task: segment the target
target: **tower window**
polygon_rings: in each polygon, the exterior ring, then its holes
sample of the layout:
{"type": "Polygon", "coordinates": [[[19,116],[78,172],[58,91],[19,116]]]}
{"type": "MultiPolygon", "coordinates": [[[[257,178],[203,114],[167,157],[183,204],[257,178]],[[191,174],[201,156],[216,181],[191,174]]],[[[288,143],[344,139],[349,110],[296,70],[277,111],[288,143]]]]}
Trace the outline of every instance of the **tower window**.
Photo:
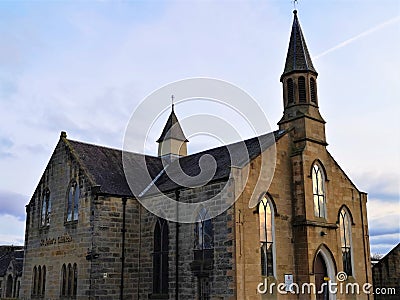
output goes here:
{"type": "Polygon", "coordinates": [[[302,76],[298,78],[299,97],[299,102],[301,103],[305,103],[306,101],[306,91],[305,78],[302,76]]]}
{"type": "Polygon", "coordinates": [[[168,253],[169,239],[168,225],[166,220],[159,218],[158,217],[154,232],[153,271],[153,294],[168,294],[168,253]]]}
{"type": "Polygon", "coordinates": [[[325,181],[322,168],[317,164],[314,164],[312,170],[312,180],[314,204],[314,210],[315,216],[323,218],[326,218],[326,205],[325,192],[324,181],[325,181]]]}
{"type": "Polygon", "coordinates": [[[287,81],[287,85],[288,99],[288,103],[294,103],[294,88],[293,79],[291,78],[290,77],[287,81]]]}
{"type": "Polygon", "coordinates": [[[269,199],[265,196],[260,203],[258,208],[259,216],[260,243],[261,251],[261,274],[264,276],[274,276],[274,255],[273,251],[274,229],[274,215],[273,208],[269,199]]]}
{"type": "Polygon", "coordinates": [[[316,103],[317,103],[316,94],[316,85],[315,80],[316,79],[312,78],[310,80],[310,88],[311,98],[311,102],[316,103]]]}
{"type": "Polygon", "coordinates": [[[344,272],[348,275],[352,275],[352,269],[351,246],[351,223],[349,214],[345,208],[342,208],[340,212],[340,216],[339,224],[340,228],[341,244],[342,254],[343,266],[344,272]]]}

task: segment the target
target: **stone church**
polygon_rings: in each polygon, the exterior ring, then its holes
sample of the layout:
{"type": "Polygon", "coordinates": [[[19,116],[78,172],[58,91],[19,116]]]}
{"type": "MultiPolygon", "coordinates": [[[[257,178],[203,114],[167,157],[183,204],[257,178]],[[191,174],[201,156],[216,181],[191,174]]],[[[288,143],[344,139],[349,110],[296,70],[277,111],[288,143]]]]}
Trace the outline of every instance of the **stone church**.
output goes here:
{"type": "Polygon", "coordinates": [[[134,159],[144,159],[154,185],[164,194],[180,203],[200,203],[193,212],[193,223],[178,223],[155,215],[143,207],[131,190],[126,179],[122,160],[123,151],[73,140],[63,132],[34,193],[26,208],[25,254],[20,295],[22,299],[288,299],[372,299],[372,295],[333,293],[327,289],[326,281],[363,284],[372,282],[366,206],[367,194],[358,189],[328,151],[325,133],[325,122],[319,111],[319,106],[324,100],[318,98],[317,72],[312,62],[295,10],[284,71],[280,78],[283,86],[283,114],[277,131],[243,141],[250,157],[241,167],[250,171],[242,193],[236,196],[234,186],[240,178],[229,178],[232,166],[227,145],[188,155],[186,147],[187,140],[173,109],[158,141],[159,151],[158,156],[130,153],[134,159]],[[164,171],[163,160],[178,164],[186,174],[195,176],[199,171],[199,160],[206,153],[216,160],[216,169],[212,178],[206,183],[190,188],[182,186],[169,179],[164,171]],[[258,200],[254,207],[249,207],[249,200],[254,192],[262,164],[261,157],[271,146],[271,138],[275,139],[276,155],[276,168],[270,185],[257,193],[258,200]],[[231,203],[231,197],[238,197],[236,201],[220,214],[210,218],[211,212],[201,202],[215,195],[221,203],[231,203]],[[298,292],[290,283],[315,285],[317,292],[298,292]],[[345,278],[340,280],[335,276],[340,272],[345,272],[345,278]]]}

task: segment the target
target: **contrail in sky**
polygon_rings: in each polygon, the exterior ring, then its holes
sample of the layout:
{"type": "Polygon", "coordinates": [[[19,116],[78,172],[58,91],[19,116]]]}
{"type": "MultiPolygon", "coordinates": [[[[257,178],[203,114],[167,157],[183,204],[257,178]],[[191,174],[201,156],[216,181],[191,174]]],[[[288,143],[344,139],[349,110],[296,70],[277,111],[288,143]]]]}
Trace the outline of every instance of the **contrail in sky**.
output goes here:
{"type": "Polygon", "coordinates": [[[316,60],[330,53],[347,45],[357,40],[383,28],[387,26],[395,23],[399,21],[400,21],[400,16],[395,17],[378,25],[359,34],[325,51],[319,54],[312,58],[316,60]]]}

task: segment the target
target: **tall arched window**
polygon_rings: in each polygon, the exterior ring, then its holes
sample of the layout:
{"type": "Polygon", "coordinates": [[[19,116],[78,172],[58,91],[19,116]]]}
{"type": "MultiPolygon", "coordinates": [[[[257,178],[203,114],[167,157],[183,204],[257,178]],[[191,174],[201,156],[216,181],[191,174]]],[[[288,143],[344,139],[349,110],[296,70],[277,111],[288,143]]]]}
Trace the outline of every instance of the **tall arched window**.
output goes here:
{"type": "Polygon", "coordinates": [[[10,273],[6,278],[6,288],[5,297],[7,298],[11,298],[13,293],[12,294],[14,284],[13,277],[10,273]]]}
{"type": "Polygon", "coordinates": [[[310,90],[311,98],[311,102],[316,103],[317,103],[316,90],[316,83],[314,78],[311,78],[310,81],[310,90]]]}
{"type": "Polygon", "coordinates": [[[74,299],[76,297],[77,293],[77,265],[75,262],[72,266],[70,262],[68,265],[64,264],[62,265],[61,272],[61,282],[60,286],[61,286],[60,292],[61,296],[69,297],[69,299],[73,298],[74,299]]]}
{"type": "Polygon", "coordinates": [[[153,294],[168,294],[168,253],[169,239],[168,224],[165,219],[158,218],[155,227],[154,231],[153,266],[153,294]]]}
{"type": "Polygon", "coordinates": [[[73,272],[71,264],[69,262],[67,269],[68,274],[67,289],[67,293],[68,295],[72,295],[72,290],[73,276],[73,272]]]}
{"type": "Polygon", "coordinates": [[[42,269],[40,265],[38,268],[38,275],[37,290],[37,295],[41,295],[42,287],[42,269]]]}
{"type": "Polygon", "coordinates": [[[42,201],[41,206],[42,204],[41,220],[41,224],[42,226],[46,226],[50,225],[51,207],[50,191],[47,188],[43,193],[42,197],[42,201]]]}
{"type": "Polygon", "coordinates": [[[274,219],[274,212],[272,204],[270,200],[267,196],[264,196],[262,200],[259,204],[258,212],[259,214],[260,245],[261,247],[261,274],[264,276],[274,276],[274,219]]]}
{"type": "Polygon", "coordinates": [[[290,77],[287,81],[287,85],[288,99],[288,103],[294,103],[294,88],[293,79],[291,78],[290,77]]]}
{"type": "Polygon", "coordinates": [[[342,208],[340,212],[339,219],[341,242],[342,256],[344,272],[348,275],[352,275],[352,267],[351,244],[351,221],[350,216],[348,212],[345,208],[342,208]]]}
{"type": "Polygon", "coordinates": [[[68,194],[67,209],[67,217],[66,221],[70,222],[71,221],[76,221],[78,220],[79,210],[79,206],[80,190],[79,186],[76,181],[73,181],[70,185],[68,194]]]}
{"type": "Polygon", "coordinates": [[[32,295],[36,295],[37,293],[37,276],[38,276],[37,272],[37,268],[38,267],[34,266],[33,271],[32,285],[32,289],[31,293],[32,295]]]}
{"type": "Polygon", "coordinates": [[[312,172],[312,180],[314,204],[314,210],[315,216],[323,218],[326,218],[326,210],[325,187],[325,181],[323,171],[321,167],[317,164],[317,163],[313,165],[312,172]]]}
{"type": "Polygon", "coordinates": [[[195,250],[212,249],[213,247],[213,232],[211,219],[207,210],[203,207],[199,212],[196,219],[195,234],[195,250]]]}
{"type": "Polygon", "coordinates": [[[67,294],[67,276],[66,265],[64,264],[62,265],[61,276],[62,281],[61,284],[61,296],[66,296],[67,294]]]}
{"type": "Polygon", "coordinates": [[[299,98],[299,102],[301,103],[305,103],[306,101],[306,90],[305,77],[301,76],[298,78],[298,82],[299,98]]]}
{"type": "Polygon", "coordinates": [[[73,282],[72,295],[75,296],[77,295],[77,276],[78,278],[77,269],[77,265],[78,264],[74,263],[73,268],[73,282]]]}
{"type": "Polygon", "coordinates": [[[42,271],[42,279],[41,288],[42,286],[40,293],[41,296],[44,296],[45,295],[46,281],[46,268],[47,267],[43,266],[42,271]]]}

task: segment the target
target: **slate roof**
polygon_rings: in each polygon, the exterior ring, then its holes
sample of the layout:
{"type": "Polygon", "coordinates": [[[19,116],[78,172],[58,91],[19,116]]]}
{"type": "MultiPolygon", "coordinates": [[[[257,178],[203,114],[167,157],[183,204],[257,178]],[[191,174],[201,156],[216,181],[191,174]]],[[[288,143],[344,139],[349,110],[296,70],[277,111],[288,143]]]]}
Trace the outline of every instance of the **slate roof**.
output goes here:
{"type": "Polygon", "coordinates": [[[317,74],[312,62],[301,28],[297,15],[297,11],[295,9],[294,13],[294,17],[288,50],[285,65],[284,71],[282,76],[295,71],[309,71],[313,72],[317,74]]]}
{"type": "Polygon", "coordinates": [[[162,132],[160,138],[156,141],[159,143],[165,140],[170,139],[174,139],[182,141],[189,142],[188,141],[185,136],[175,113],[174,110],[174,105],[172,105],[172,110],[170,115],[162,132]]]}
{"type": "MultiPolygon", "coordinates": [[[[133,195],[127,182],[125,176],[122,159],[122,150],[119,150],[72,140],[64,140],[83,168],[91,178],[95,185],[99,186],[99,192],[106,194],[132,197],[133,195]]],[[[277,140],[285,134],[285,131],[276,131],[274,132],[240,142],[211,149],[183,157],[178,159],[168,167],[171,174],[177,174],[177,168],[178,164],[187,175],[192,176],[196,176],[200,171],[199,163],[201,158],[206,154],[211,156],[215,159],[216,165],[211,181],[220,180],[228,178],[232,163],[240,167],[245,165],[248,161],[253,159],[273,144],[273,140],[277,140]],[[244,149],[247,149],[248,155],[242,155],[244,149]]],[[[154,183],[161,191],[166,192],[179,187],[167,174],[160,173],[164,168],[162,159],[158,157],[134,153],[125,153],[134,163],[144,159],[148,171],[152,179],[156,179],[154,183]]],[[[143,190],[152,183],[138,176],[135,184],[139,190],[143,190]]],[[[200,177],[196,184],[201,185],[205,183],[200,177]]]]}
{"type": "Polygon", "coordinates": [[[15,259],[15,267],[18,274],[22,273],[23,265],[23,260],[24,254],[23,247],[15,246],[1,246],[0,253],[0,276],[4,276],[6,274],[8,267],[13,259],[15,259]]]}

